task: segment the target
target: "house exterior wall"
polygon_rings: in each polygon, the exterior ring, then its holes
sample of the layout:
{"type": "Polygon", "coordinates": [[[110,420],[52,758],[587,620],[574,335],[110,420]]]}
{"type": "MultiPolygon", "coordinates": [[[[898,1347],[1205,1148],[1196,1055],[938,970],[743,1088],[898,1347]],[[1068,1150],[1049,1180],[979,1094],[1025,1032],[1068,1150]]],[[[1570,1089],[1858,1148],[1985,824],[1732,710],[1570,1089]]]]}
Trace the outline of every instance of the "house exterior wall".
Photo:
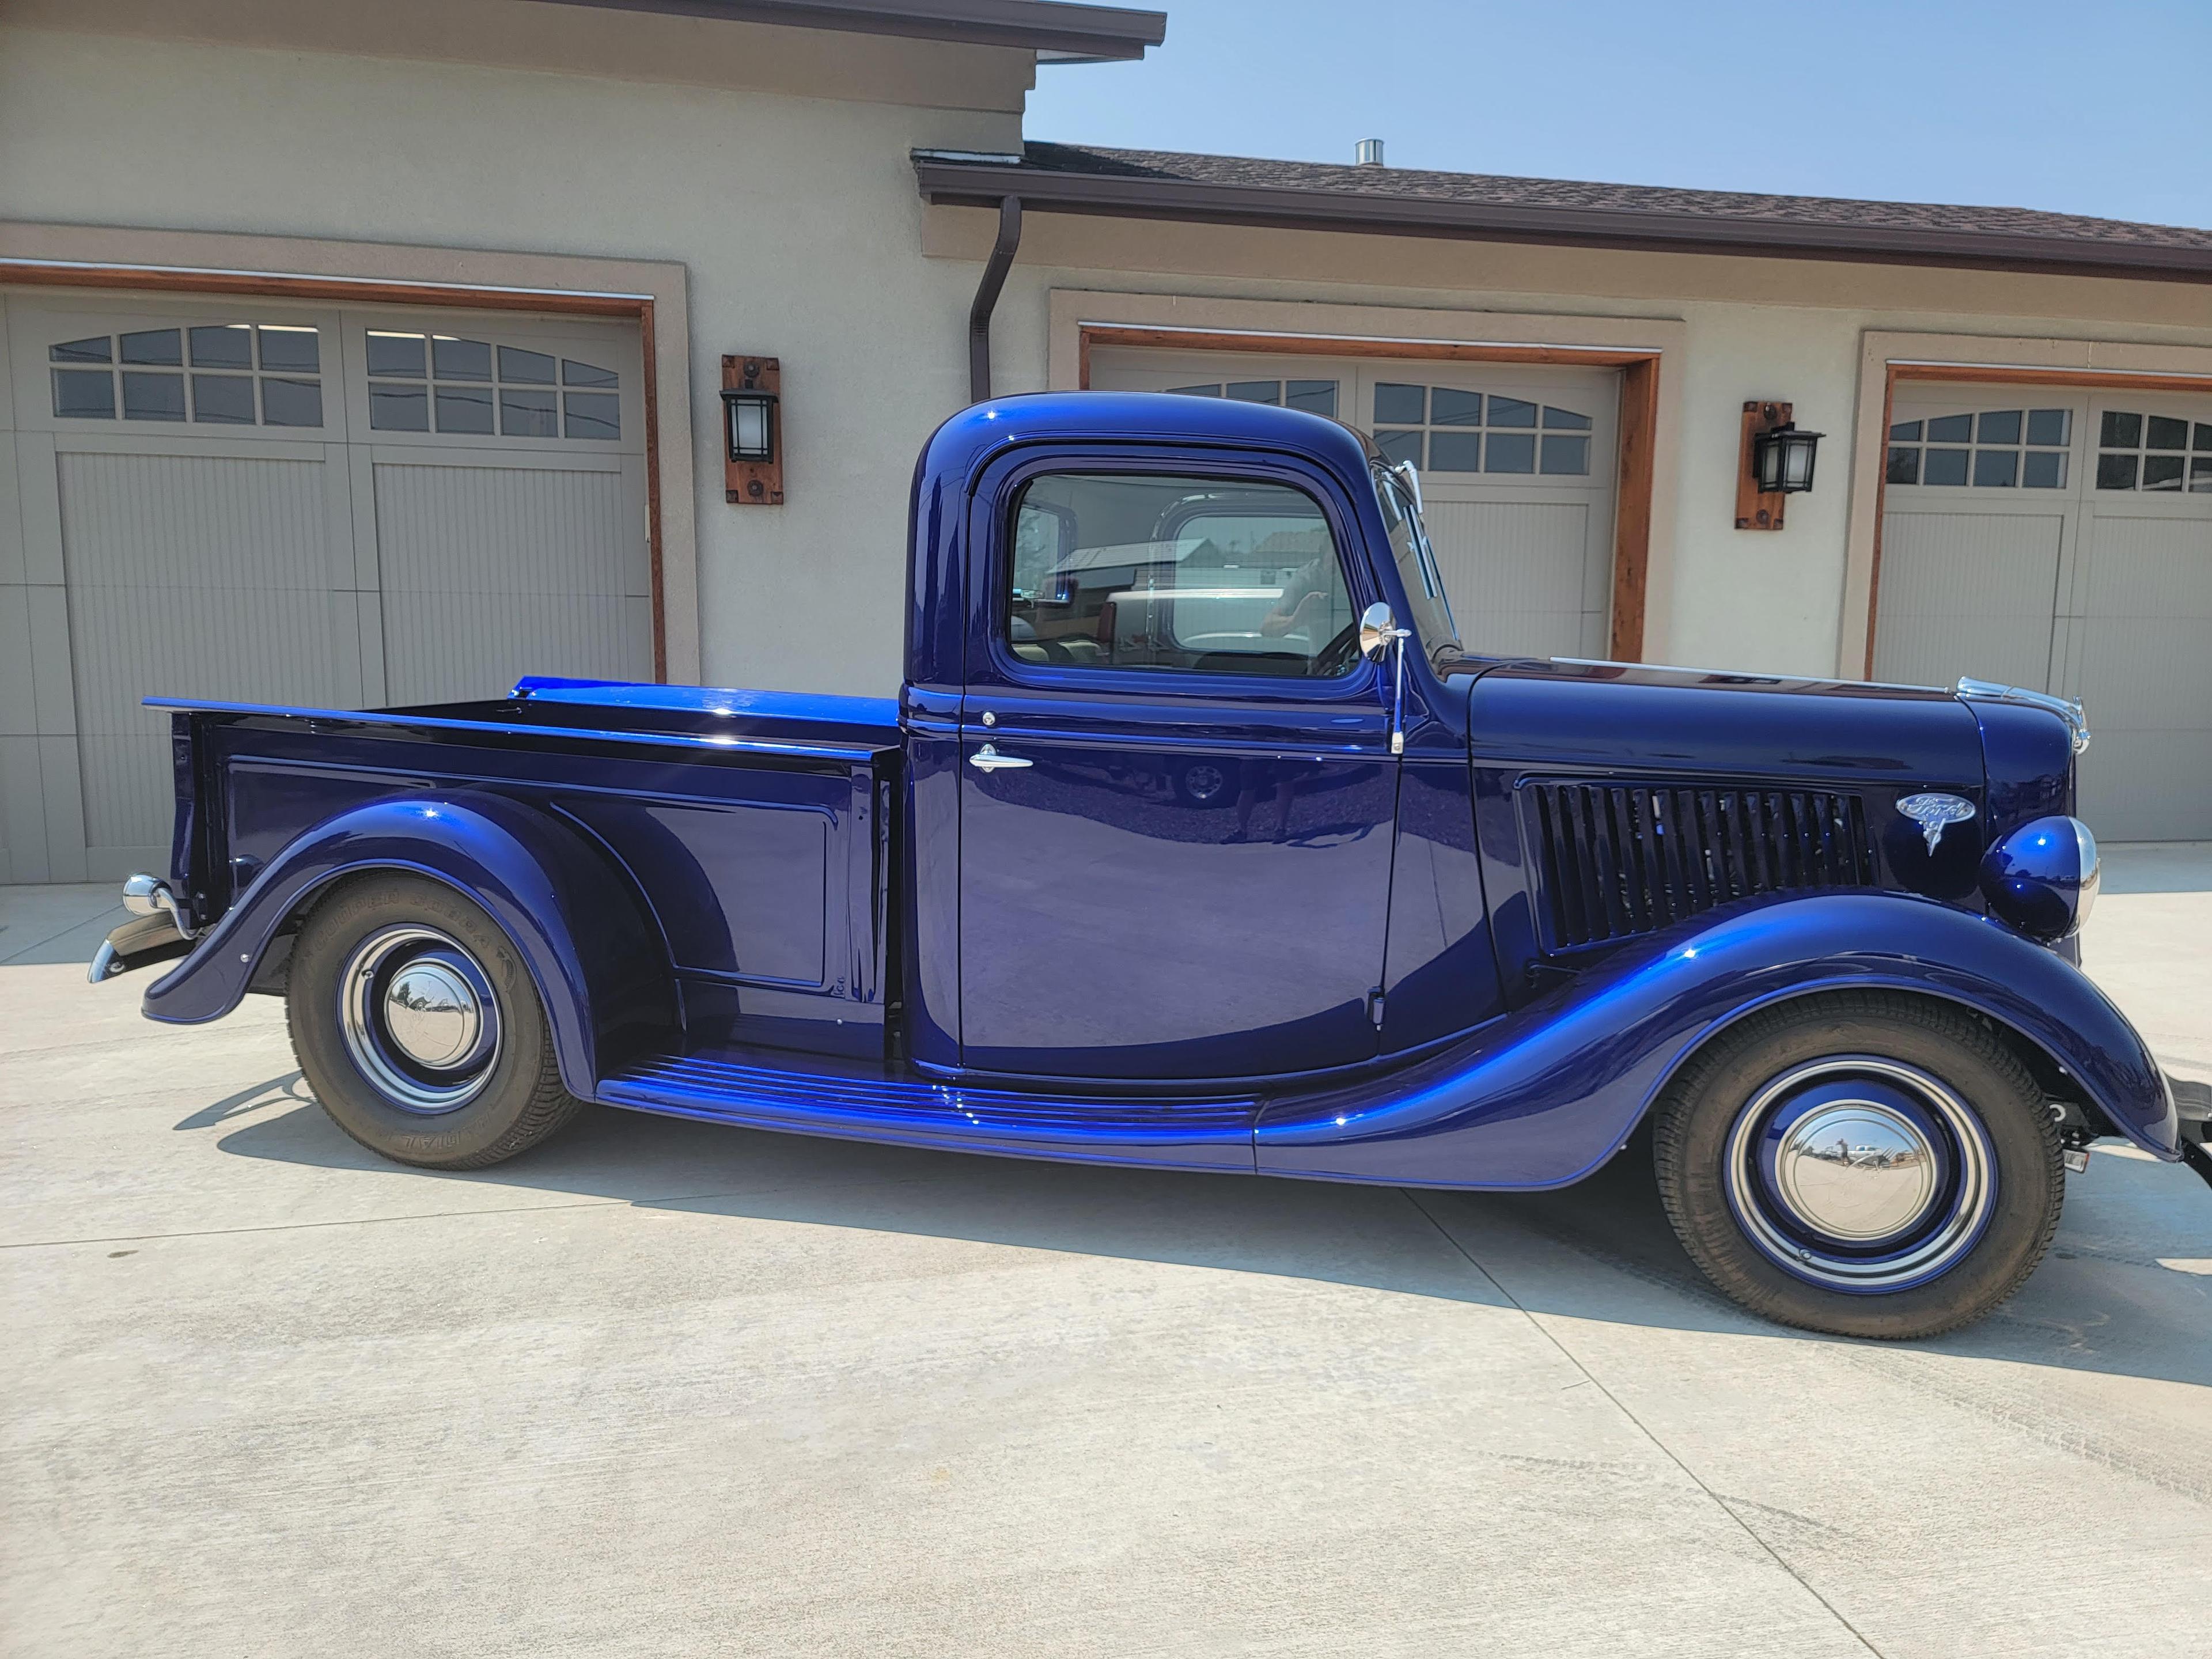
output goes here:
{"type": "MultiPolygon", "coordinates": [[[[660,415],[692,438],[696,547],[665,546],[664,559],[696,558],[700,675],[708,681],[879,694],[897,683],[907,485],[915,453],[934,424],[966,400],[965,316],[975,271],[922,256],[910,148],[1018,148],[1024,55],[824,34],[848,58],[819,52],[811,83],[837,96],[797,97],[744,87],[671,83],[563,70],[15,26],[0,33],[0,222],[273,235],[364,247],[362,265],[382,269],[386,245],[453,249],[469,282],[540,281],[549,255],[681,264],[688,273],[689,405],[660,415]],[[720,358],[724,352],[773,353],[783,360],[787,506],[775,509],[726,506],[721,494],[720,358]],[[904,65],[888,90],[1015,106],[963,109],[884,101],[878,58],[904,65]],[[933,94],[894,46],[943,66],[933,94]]],[[[455,14],[495,10],[540,59],[584,59],[611,40],[592,32],[617,19],[629,70],[651,68],[638,39],[669,25],[658,49],[700,74],[691,21],[497,0],[453,0],[455,14]]],[[[198,6],[208,27],[250,24],[252,13],[198,6]]],[[[123,259],[129,238],[104,237],[105,258],[123,259]]],[[[139,15],[88,1],[94,16],[139,15]]],[[[11,4],[0,19],[52,12],[11,4]]],[[[809,33],[752,27],[757,39],[809,33]]]]}
{"type": "MultiPolygon", "coordinates": [[[[690,440],[689,500],[665,505],[665,560],[696,574],[696,610],[669,617],[697,641],[672,641],[671,662],[709,681],[880,695],[898,680],[907,479],[921,440],[967,397],[965,319],[995,216],[918,202],[909,149],[1016,150],[1032,62],[1018,52],[504,0],[0,0],[0,252],[11,224],[52,245],[74,231],[123,260],[131,246],[270,236],[314,248],[317,270],[404,263],[434,279],[445,249],[465,281],[528,284],[562,262],[619,262],[684,274],[678,340],[688,375],[663,375],[661,422],[690,440]],[[776,354],[783,362],[787,506],[728,507],[720,495],[719,359],[725,351],[776,354]]],[[[1051,384],[1053,296],[1091,292],[1542,317],[1642,319],[1669,331],[1665,442],[1644,656],[1800,672],[1857,672],[1864,618],[1853,617],[1854,481],[1874,466],[1861,388],[1864,341],[1874,332],[2212,349],[2212,298],[2203,285],[1703,254],[1632,252],[1032,214],[994,325],[996,390],[1051,384]],[[1819,486],[1777,534],[1732,529],[1740,406],[1750,398],[1791,400],[1799,424],[1825,431],[1819,486]]]]}
{"type": "MultiPolygon", "coordinates": [[[[1102,315],[1115,312],[1115,296],[1170,295],[1224,301],[1314,302],[1316,333],[1401,334],[1390,313],[1403,308],[1473,313],[1450,337],[1526,338],[1524,329],[1484,331],[1480,313],[1649,319],[1680,338],[1661,418],[1674,420],[1671,508],[1663,480],[1657,504],[1674,521],[1655,538],[1644,655],[1647,659],[1817,675],[1863,672],[1864,591],[1850,562],[1853,480],[1878,468],[1880,447],[1860,420],[1863,343],[1872,334],[1988,337],[1990,362],[2020,362],[2019,341],[2133,343],[2132,364],[2172,358],[2177,369],[2198,370],[2212,338],[2212,291],[2199,284],[1712,255],[1624,252],[1034,215],[999,309],[994,343],[999,390],[1046,385],[1054,372],[1049,326],[1056,294],[1065,311],[1091,294],[1102,315]],[[1737,532],[1733,526],[1741,404],[1751,398],[1792,401],[1799,426],[1825,432],[1814,492],[1792,501],[1782,532],[1737,532]],[[1371,329],[1348,321],[1357,307],[1377,319],[1371,329]]],[[[932,208],[925,228],[930,251],[948,259],[980,259],[995,221],[975,210],[932,208]]],[[[1255,304],[1253,331],[1284,331],[1282,305],[1255,304]]],[[[1208,327],[1232,327],[1234,311],[1208,307],[1208,327]]]]}

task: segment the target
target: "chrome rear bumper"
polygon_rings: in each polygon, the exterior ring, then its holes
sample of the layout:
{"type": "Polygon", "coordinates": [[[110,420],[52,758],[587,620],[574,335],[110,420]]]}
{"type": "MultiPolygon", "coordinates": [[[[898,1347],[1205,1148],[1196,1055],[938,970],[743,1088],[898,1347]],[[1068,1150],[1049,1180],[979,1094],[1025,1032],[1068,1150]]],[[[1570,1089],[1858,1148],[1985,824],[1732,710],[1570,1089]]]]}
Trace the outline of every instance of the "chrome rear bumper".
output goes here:
{"type": "Polygon", "coordinates": [[[96,952],[88,969],[88,981],[95,985],[136,968],[184,956],[190,951],[196,932],[170,889],[159,878],[142,873],[131,876],[124,884],[122,902],[132,918],[111,932],[96,952]]]}

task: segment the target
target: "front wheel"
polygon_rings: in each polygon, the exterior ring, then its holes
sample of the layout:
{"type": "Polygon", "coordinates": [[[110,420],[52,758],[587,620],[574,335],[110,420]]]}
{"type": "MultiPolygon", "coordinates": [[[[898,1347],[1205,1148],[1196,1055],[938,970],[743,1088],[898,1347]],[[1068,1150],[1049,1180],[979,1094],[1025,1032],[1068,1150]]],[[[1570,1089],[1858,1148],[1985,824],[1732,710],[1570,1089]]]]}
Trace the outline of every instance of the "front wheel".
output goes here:
{"type": "Polygon", "coordinates": [[[363,877],[335,890],[308,914],[290,960],[286,1005],[293,1044],[307,1082],[331,1119],[351,1138],[394,1161],[436,1169],[473,1169],[501,1162],[551,1134],[572,1117],[580,1104],[562,1086],[552,1050],[550,1026],[534,983],[507,936],[480,907],[441,883],[410,875],[363,877]]]}
{"type": "Polygon", "coordinates": [[[1942,1004],[1884,993],[1848,993],[1784,1005],[1749,1016],[1692,1057],[1655,1112],[1655,1161],[1662,1202],[1684,1248],[1718,1288],[1748,1309],[1784,1323],[1840,1334],[1893,1339],[1923,1338],[1982,1317],[2011,1295],[2039,1262],[2056,1230],[2064,1189],[2057,1127],[2021,1060],[1981,1023],[1942,1004]]]}

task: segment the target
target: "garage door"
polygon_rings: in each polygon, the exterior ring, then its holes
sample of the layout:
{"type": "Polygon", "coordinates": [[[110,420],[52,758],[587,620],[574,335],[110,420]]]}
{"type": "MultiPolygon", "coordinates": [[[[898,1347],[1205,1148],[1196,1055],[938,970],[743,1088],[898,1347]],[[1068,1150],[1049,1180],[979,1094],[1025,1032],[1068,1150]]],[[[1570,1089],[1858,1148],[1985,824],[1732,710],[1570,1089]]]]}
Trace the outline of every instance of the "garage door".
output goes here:
{"type": "Polygon", "coordinates": [[[1478,653],[1602,657],[1607,649],[1617,452],[1618,373],[1608,371],[1234,354],[1184,354],[1136,348],[1097,348],[1091,355],[1091,383],[1100,389],[1167,391],[1292,406],[1344,420],[1373,433],[1385,451],[1420,468],[1430,530],[1465,643],[1478,653]]]}
{"type": "Polygon", "coordinates": [[[0,872],[11,881],[105,879],[166,860],[172,808],[165,721],[138,706],[147,694],[341,707],[406,704],[497,695],[526,672],[650,678],[652,666],[641,363],[635,326],[575,319],[246,302],[54,296],[11,294],[1,311],[11,370],[0,477],[20,497],[20,514],[0,515],[0,872]]]}
{"type": "Polygon", "coordinates": [[[2212,398],[2120,392],[2073,394],[2021,387],[1907,386],[1893,400],[1875,623],[1875,678],[1942,684],[1966,673],[2082,698],[2095,736],[2081,764],[2082,815],[2112,841],[2212,838],[2212,398]]]}

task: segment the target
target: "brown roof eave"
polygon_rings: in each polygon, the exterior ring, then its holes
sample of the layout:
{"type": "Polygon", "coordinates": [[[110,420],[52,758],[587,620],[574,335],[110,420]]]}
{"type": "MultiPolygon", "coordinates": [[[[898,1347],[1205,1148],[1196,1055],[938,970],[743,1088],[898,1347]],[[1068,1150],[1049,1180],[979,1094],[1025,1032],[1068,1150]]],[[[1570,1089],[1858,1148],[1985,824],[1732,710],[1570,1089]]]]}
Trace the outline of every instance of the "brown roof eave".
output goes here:
{"type": "Polygon", "coordinates": [[[915,162],[921,193],[932,204],[993,205],[1007,195],[1019,196],[1026,210],[1179,221],[1685,252],[1694,252],[2003,270],[2212,283],[2212,251],[1978,231],[1949,232],[1900,227],[1847,226],[1613,209],[1518,205],[1065,172],[1039,167],[949,161],[917,155],[915,162]]]}
{"type": "Polygon", "coordinates": [[[550,0],[556,3],[995,46],[1038,52],[1064,61],[1136,60],[1164,39],[1166,19],[1162,12],[1048,0],[550,0]]]}

